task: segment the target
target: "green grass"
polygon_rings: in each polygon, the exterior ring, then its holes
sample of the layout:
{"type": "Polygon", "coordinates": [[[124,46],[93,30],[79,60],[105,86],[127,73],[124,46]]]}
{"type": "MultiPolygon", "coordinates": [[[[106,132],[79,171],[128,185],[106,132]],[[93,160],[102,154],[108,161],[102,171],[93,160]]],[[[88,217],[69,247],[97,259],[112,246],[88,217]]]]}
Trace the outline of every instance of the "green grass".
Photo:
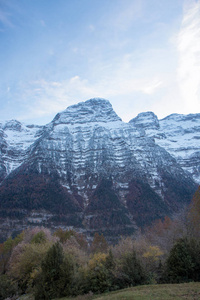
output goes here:
{"type": "MultiPolygon", "coordinates": [[[[66,297],[59,300],[118,300],[200,300],[200,282],[195,283],[173,284],[152,285],[136,286],[138,287],[129,288],[113,292],[103,294],[99,295],[91,295],[93,294],[81,295],[75,298],[71,298],[66,297]]],[[[25,295],[18,298],[21,300],[34,300],[34,297],[30,295],[25,295]]]]}
{"type": "Polygon", "coordinates": [[[75,298],[62,298],[62,300],[93,300],[91,299],[100,300],[182,300],[200,300],[200,282],[197,283],[174,284],[152,285],[138,286],[136,287],[125,289],[118,291],[108,293],[99,295],[87,295],[79,296],[75,298]]]}

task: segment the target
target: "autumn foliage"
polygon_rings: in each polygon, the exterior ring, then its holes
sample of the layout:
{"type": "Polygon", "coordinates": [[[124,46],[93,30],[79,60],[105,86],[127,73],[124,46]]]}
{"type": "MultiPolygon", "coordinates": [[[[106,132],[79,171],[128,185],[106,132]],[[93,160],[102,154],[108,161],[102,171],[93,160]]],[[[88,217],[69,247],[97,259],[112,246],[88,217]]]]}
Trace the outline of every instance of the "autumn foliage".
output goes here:
{"type": "Polygon", "coordinates": [[[101,233],[95,232],[92,239],[87,239],[85,235],[72,230],[64,230],[59,228],[54,232],[42,227],[37,227],[26,230],[14,238],[9,238],[4,243],[0,244],[0,300],[15,295],[30,293],[34,295],[36,300],[57,298],[65,296],[73,296],[90,293],[101,293],[141,284],[162,283],[172,283],[192,281],[200,281],[200,188],[196,193],[190,206],[172,218],[166,217],[155,221],[151,226],[144,228],[142,232],[138,232],[134,237],[121,237],[115,245],[110,244],[101,233]]]}

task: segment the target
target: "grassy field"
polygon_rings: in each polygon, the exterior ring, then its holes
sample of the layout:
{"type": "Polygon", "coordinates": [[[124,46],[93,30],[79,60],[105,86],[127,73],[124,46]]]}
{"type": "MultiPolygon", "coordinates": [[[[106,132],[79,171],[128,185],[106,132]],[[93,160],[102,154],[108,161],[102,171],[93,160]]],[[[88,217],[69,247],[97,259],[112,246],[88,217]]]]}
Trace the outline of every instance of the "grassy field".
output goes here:
{"type": "Polygon", "coordinates": [[[184,284],[174,284],[156,285],[152,285],[140,286],[126,289],[97,296],[88,295],[80,296],[73,298],[62,298],[62,300],[93,300],[91,299],[100,300],[182,300],[200,300],[200,283],[188,283],[184,284]]]}
{"type": "MultiPolygon", "coordinates": [[[[173,284],[153,285],[149,285],[139,286],[118,291],[108,293],[99,295],[91,295],[91,294],[79,296],[75,298],[70,298],[66,297],[59,300],[118,300],[200,300],[200,282],[197,283],[173,284]]],[[[30,295],[26,295],[19,298],[21,300],[32,300],[35,298],[30,295]]]]}

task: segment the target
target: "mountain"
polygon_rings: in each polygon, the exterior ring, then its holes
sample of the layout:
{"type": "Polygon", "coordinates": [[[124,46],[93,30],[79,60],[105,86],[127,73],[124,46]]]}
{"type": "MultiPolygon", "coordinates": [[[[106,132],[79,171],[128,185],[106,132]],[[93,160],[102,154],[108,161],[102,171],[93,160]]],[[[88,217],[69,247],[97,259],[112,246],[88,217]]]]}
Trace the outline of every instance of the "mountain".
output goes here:
{"type": "MultiPolygon", "coordinates": [[[[113,109],[109,101],[97,98],[68,107],[65,111],[58,113],[52,121],[45,126],[25,125],[17,121],[10,121],[0,125],[0,147],[1,151],[0,170],[0,229],[2,236],[21,230],[27,226],[44,225],[53,228],[60,226],[68,227],[72,226],[89,234],[95,231],[100,231],[111,237],[134,232],[138,227],[150,224],[155,219],[172,214],[188,204],[197,187],[196,176],[186,162],[175,155],[176,151],[170,146],[172,142],[166,119],[159,121],[153,113],[142,113],[128,123],[123,122],[113,109]],[[166,142],[160,143],[161,137],[166,142]]],[[[169,118],[174,125],[173,138],[177,140],[177,151],[181,153],[179,126],[176,130],[176,122],[169,118]]],[[[182,123],[186,117],[182,115],[182,123]]],[[[186,130],[192,130],[189,126],[186,130]]]]}
{"type": "Polygon", "coordinates": [[[153,138],[156,144],[163,148],[174,157],[180,166],[186,171],[192,174],[194,180],[199,184],[200,182],[200,114],[190,114],[186,115],[176,114],[172,114],[161,120],[158,120],[157,116],[152,112],[148,112],[140,114],[129,122],[131,124],[135,127],[145,130],[145,134],[149,137],[153,138]]]}

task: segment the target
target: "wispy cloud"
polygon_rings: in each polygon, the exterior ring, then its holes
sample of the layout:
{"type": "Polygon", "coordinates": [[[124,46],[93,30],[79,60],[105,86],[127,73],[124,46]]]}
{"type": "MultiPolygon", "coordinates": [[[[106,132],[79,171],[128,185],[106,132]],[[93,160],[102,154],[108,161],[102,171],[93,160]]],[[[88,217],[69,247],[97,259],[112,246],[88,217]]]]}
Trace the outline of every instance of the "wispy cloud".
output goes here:
{"type": "Polygon", "coordinates": [[[7,12],[3,11],[0,7],[0,23],[4,25],[2,26],[9,27],[14,27],[14,26],[10,19],[10,16],[7,12]]]}
{"type": "Polygon", "coordinates": [[[59,81],[49,81],[42,79],[43,80],[34,81],[29,83],[25,83],[21,86],[21,90],[23,90],[23,93],[20,92],[23,97],[24,105],[27,109],[27,115],[18,115],[18,119],[23,120],[38,118],[43,118],[51,116],[53,117],[56,113],[63,110],[68,106],[77,102],[78,101],[82,101],[85,95],[86,100],[88,96],[94,93],[87,84],[87,80],[81,80],[77,75],[68,80],[59,81]]]}
{"type": "Polygon", "coordinates": [[[16,1],[2,0],[0,0],[0,23],[1,27],[6,28],[15,28],[15,25],[13,20],[16,13],[20,13],[20,7],[16,1]]]}
{"type": "Polygon", "coordinates": [[[23,91],[24,104],[27,106],[28,112],[25,116],[18,116],[19,119],[24,120],[43,117],[52,116],[58,112],[63,110],[68,106],[76,103],[79,101],[83,101],[95,97],[103,97],[109,99],[121,95],[122,97],[138,92],[148,95],[153,94],[163,83],[156,78],[149,79],[147,78],[138,79],[129,77],[127,72],[127,76],[124,76],[124,70],[121,70],[121,74],[118,70],[117,76],[110,76],[95,82],[95,83],[89,81],[78,76],[75,76],[67,80],[59,81],[60,82],[41,80],[32,82],[27,85],[22,87],[23,91]]]}
{"type": "Polygon", "coordinates": [[[185,1],[185,5],[184,16],[182,22],[181,29],[177,40],[177,44],[179,56],[178,79],[179,88],[182,96],[183,101],[183,105],[186,111],[190,111],[195,109],[200,111],[200,54],[200,1],[190,1],[185,1]]]}
{"type": "MultiPolygon", "coordinates": [[[[58,112],[75,103],[95,97],[100,97],[109,99],[120,116],[127,121],[141,111],[152,110],[161,118],[173,112],[182,113],[187,113],[200,111],[199,91],[200,80],[200,0],[187,0],[181,24],[182,6],[183,0],[164,2],[156,0],[150,4],[148,0],[122,0],[110,1],[108,7],[104,5],[108,0],[103,0],[102,9],[96,16],[96,10],[88,8],[87,15],[78,21],[73,15],[68,18],[63,13],[57,14],[58,18],[52,13],[56,4],[52,2],[51,9],[42,11],[38,16],[40,6],[39,2],[31,2],[25,7],[8,7],[7,3],[18,5],[17,1],[1,0],[4,4],[0,13],[0,22],[5,26],[0,26],[4,30],[6,26],[19,26],[22,30],[16,32],[16,41],[19,47],[12,47],[9,52],[13,59],[7,58],[7,65],[2,74],[8,80],[2,86],[10,86],[9,99],[15,99],[12,100],[17,112],[21,111],[20,115],[13,116],[27,121],[31,119],[40,119],[50,120],[58,112]],[[51,23],[53,30],[48,30],[51,23]],[[92,12],[91,18],[87,17],[92,12]]],[[[5,103],[5,94],[2,98],[5,103]]]]}
{"type": "Polygon", "coordinates": [[[122,30],[123,31],[129,29],[133,24],[136,20],[140,19],[143,14],[143,0],[131,1],[124,1],[126,0],[122,1],[120,6],[119,4],[116,9],[116,10],[113,11],[112,17],[108,20],[106,22],[107,25],[112,27],[118,30],[122,30]]]}

